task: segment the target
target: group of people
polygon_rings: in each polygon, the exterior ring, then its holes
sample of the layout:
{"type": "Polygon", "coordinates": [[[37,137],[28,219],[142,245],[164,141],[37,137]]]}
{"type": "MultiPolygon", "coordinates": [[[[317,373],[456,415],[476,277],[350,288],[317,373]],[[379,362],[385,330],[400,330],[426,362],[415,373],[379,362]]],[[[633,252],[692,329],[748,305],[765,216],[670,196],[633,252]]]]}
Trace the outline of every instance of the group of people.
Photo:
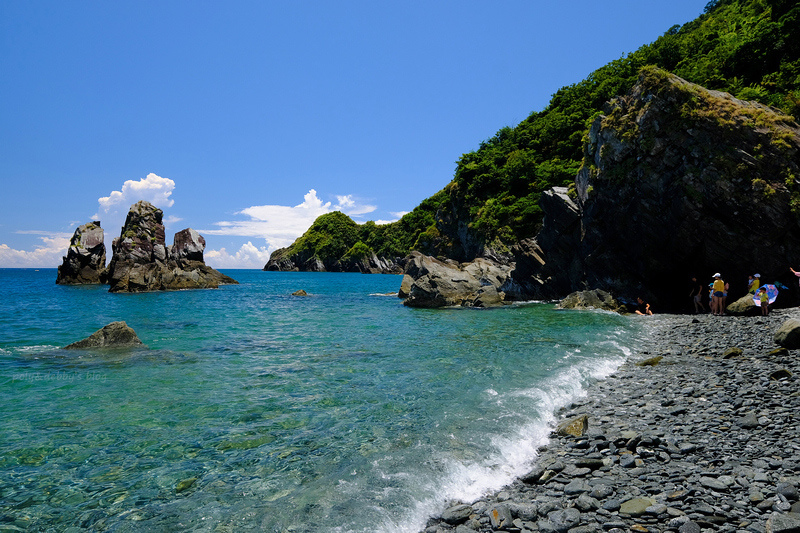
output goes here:
{"type": "MultiPolygon", "coordinates": [[[[704,297],[710,287],[711,292],[710,303],[710,312],[716,316],[724,316],[727,305],[727,297],[729,286],[722,278],[720,273],[714,273],[713,282],[709,284],[708,288],[695,277],[692,278],[692,288],[690,294],[696,313],[707,312],[704,302],[704,297]]],[[[761,307],[761,313],[765,316],[769,314],[770,296],[767,287],[761,284],[760,274],[749,275],[748,284],[748,292],[761,307]]],[[[790,271],[800,279],[800,272],[790,267],[790,271]]]]}

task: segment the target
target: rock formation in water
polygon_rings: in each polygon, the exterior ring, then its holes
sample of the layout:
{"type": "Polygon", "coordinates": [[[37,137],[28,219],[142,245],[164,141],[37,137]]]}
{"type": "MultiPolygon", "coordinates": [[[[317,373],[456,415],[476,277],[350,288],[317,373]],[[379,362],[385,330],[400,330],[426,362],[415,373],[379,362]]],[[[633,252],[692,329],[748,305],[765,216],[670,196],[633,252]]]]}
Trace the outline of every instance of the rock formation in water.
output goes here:
{"type": "Polygon", "coordinates": [[[80,226],[74,231],[67,254],[63,259],[63,263],[58,268],[56,283],[69,285],[76,284],[101,284],[106,282],[106,250],[104,242],[104,232],[98,220],[80,226]]]}
{"type": "Polygon", "coordinates": [[[113,255],[109,268],[108,277],[111,292],[142,292],[146,291],[215,288],[222,284],[234,284],[239,282],[204,264],[203,254],[205,239],[193,229],[185,229],[175,234],[173,246],[165,246],[165,234],[162,222],[163,212],[146,201],[139,201],[131,207],[120,235],[113,243],[113,255]]]}
{"type": "Polygon", "coordinates": [[[142,342],[138,337],[133,329],[128,326],[124,321],[116,321],[105,326],[88,337],[82,340],[68,345],[64,349],[115,348],[134,347],[144,346],[142,342]]]}
{"type": "Polygon", "coordinates": [[[479,258],[469,263],[461,264],[454,261],[445,262],[413,251],[407,259],[405,273],[399,296],[405,299],[403,303],[408,306],[430,308],[451,306],[474,307],[492,307],[504,304],[505,294],[499,288],[509,280],[511,267],[499,264],[487,259],[479,258]]]}
{"type": "Polygon", "coordinates": [[[718,272],[733,286],[745,285],[748,275],[758,271],[767,279],[781,280],[795,291],[797,284],[788,269],[800,256],[800,128],[789,116],[757,103],[740,101],[725,93],[707,90],[659,69],[645,69],[630,94],[612,101],[590,127],[583,166],[575,179],[575,190],[554,189],[541,198],[546,219],[538,236],[516,247],[516,266],[509,292],[527,297],[554,298],[585,288],[600,289],[630,299],[641,295],[658,309],[679,311],[688,303],[687,280],[695,273],[701,281],[718,272]]]}

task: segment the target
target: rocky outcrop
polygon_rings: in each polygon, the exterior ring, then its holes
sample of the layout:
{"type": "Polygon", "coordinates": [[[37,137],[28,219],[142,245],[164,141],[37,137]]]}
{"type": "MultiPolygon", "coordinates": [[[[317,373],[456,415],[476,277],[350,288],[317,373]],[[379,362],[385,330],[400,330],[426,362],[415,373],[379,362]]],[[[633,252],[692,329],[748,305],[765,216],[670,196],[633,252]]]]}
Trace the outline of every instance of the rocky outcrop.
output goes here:
{"type": "Polygon", "coordinates": [[[626,309],[607,292],[600,290],[588,290],[573,293],[560,301],[557,307],[564,309],[597,309],[623,313],[626,309]]]}
{"type": "Polygon", "coordinates": [[[784,348],[793,350],[800,348],[800,320],[794,319],[790,319],[785,321],[775,333],[774,336],[774,342],[784,348]]]}
{"type": "Polygon", "coordinates": [[[373,251],[360,257],[356,257],[344,258],[338,262],[337,269],[343,272],[376,273],[385,273],[398,274],[403,272],[401,262],[393,259],[387,259],[383,257],[378,257],[373,251]]]}
{"type": "Polygon", "coordinates": [[[599,288],[629,300],[639,295],[662,310],[683,310],[688,302],[687,280],[695,273],[701,280],[720,270],[731,286],[729,302],[745,294],[744,281],[738,289],[736,280],[746,280],[749,273],[759,271],[792,287],[796,297],[786,299],[787,303],[798,302],[797,282],[791,283],[788,266],[800,256],[800,128],[791,118],[761,104],[740,101],[727,94],[708,90],[654,68],[645,69],[629,94],[611,102],[590,128],[583,166],[576,178],[574,190],[555,189],[542,196],[541,204],[545,214],[543,228],[534,240],[524,241],[515,248],[516,266],[508,292],[515,297],[540,298],[562,297],[572,291],[599,288]]]}
{"type": "Polygon", "coordinates": [[[100,284],[105,283],[106,273],[106,250],[104,242],[104,232],[98,220],[80,226],[74,231],[67,254],[63,259],[63,263],[58,268],[56,283],[69,285],[78,284],[100,284]]]}
{"type": "Polygon", "coordinates": [[[263,270],[268,271],[279,271],[330,272],[382,273],[398,274],[403,272],[402,261],[395,258],[393,259],[378,256],[373,252],[357,257],[350,257],[332,261],[327,264],[321,259],[315,255],[306,258],[303,254],[292,254],[289,248],[281,248],[272,253],[263,270]]]}
{"type": "Polygon", "coordinates": [[[479,258],[469,263],[462,264],[454,261],[445,262],[413,251],[406,259],[403,283],[398,295],[405,298],[404,306],[430,308],[455,306],[470,307],[489,307],[502,305],[505,300],[505,294],[501,288],[509,279],[511,266],[501,265],[487,259],[479,258]]]}
{"type": "Polygon", "coordinates": [[[761,314],[761,309],[755,305],[755,302],[752,294],[748,294],[730,304],[726,308],[726,313],[735,316],[752,316],[757,314],[761,314]]]}
{"type": "Polygon", "coordinates": [[[111,292],[142,292],[146,291],[215,288],[222,284],[239,283],[205,264],[203,258],[205,239],[193,229],[185,229],[176,234],[172,246],[166,246],[164,227],[162,223],[163,212],[146,201],[139,201],[131,207],[120,235],[113,243],[113,255],[108,274],[111,292]]]}
{"type": "Polygon", "coordinates": [[[144,345],[138,337],[133,329],[128,326],[124,321],[116,321],[105,326],[88,337],[82,340],[68,345],[64,349],[115,348],[136,347],[144,345]]]}

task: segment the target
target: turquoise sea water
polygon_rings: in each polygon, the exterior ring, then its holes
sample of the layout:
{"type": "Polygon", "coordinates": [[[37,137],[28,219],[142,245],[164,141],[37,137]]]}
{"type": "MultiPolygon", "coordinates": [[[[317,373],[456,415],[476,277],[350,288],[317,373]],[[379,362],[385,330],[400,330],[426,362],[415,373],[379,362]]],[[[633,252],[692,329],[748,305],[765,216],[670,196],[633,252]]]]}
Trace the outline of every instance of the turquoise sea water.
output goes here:
{"type": "Polygon", "coordinates": [[[56,271],[0,269],[0,486],[0,531],[190,531],[415,532],[450,499],[471,500],[529,470],[553,423],[555,410],[581,395],[589,381],[607,375],[623,361],[641,333],[640,321],[608,313],[559,311],[549,304],[534,303],[489,310],[422,310],[405,308],[396,297],[400,276],[226,271],[242,284],[213,290],[110,295],[105,287],[55,286],[56,271]],[[103,352],[60,350],[114,320],[126,320],[149,348],[103,352]],[[290,296],[301,288],[311,296],[290,296]]]}

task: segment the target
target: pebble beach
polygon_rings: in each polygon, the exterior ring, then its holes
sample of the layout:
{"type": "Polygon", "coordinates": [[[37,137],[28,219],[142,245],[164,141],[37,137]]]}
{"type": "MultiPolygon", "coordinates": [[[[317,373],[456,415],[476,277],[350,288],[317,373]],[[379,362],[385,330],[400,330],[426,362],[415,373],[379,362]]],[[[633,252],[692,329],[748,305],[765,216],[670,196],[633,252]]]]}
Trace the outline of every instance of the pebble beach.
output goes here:
{"type": "Polygon", "coordinates": [[[429,520],[424,533],[527,532],[589,533],[594,531],[623,532],[800,532],[800,364],[797,351],[779,347],[774,340],[774,333],[788,319],[800,319],[800,309],[773,310],[768,316],[744,317],[697,315],[659,315],[631,319],[647,321],[648,336],[634,355],[610,377],[591,386],[587,396],[558,413],[564,427],[572,422],[573,434],[554,430],[549,443],[541,449],[531,472],[495,493],[473,502],[450,502],[441,514],[429,520]]]}

